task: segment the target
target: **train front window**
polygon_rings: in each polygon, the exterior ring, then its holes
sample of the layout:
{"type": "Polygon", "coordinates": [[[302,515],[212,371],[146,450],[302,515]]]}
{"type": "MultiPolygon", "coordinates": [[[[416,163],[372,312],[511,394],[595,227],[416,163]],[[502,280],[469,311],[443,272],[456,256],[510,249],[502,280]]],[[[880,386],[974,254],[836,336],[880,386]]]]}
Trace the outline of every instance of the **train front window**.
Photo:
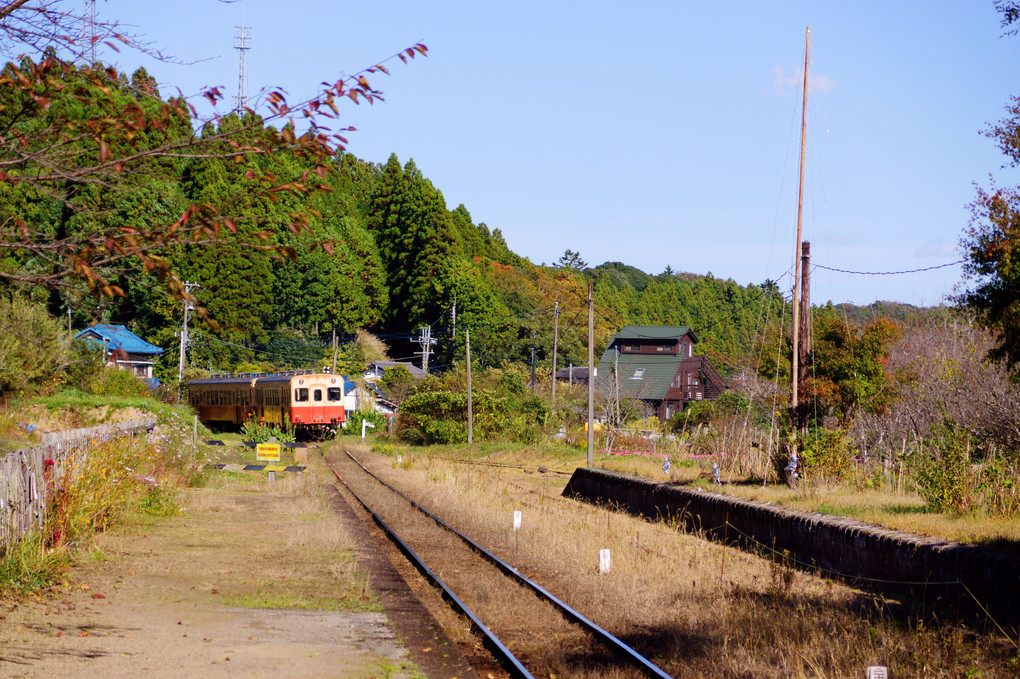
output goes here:
{"type": "Polygon", "coordinates": [[[296,388],[295,391],[295,402],[304,402],[308,401],[309,397],[309,392],[308,388],[296,388]]]}
{"type": "Polygon", "coordinates": [[[321,402],[323,399],[323,394],[321,389],[315,389],[313,393],[313,400],[316,402],[321,402]]]}
{"type": "Polygon", "coordinates": [[[342,398],[341,389],[337,387],[328,387],[327,390],[327,400],[333,402],[339,402],[342,398]]]}

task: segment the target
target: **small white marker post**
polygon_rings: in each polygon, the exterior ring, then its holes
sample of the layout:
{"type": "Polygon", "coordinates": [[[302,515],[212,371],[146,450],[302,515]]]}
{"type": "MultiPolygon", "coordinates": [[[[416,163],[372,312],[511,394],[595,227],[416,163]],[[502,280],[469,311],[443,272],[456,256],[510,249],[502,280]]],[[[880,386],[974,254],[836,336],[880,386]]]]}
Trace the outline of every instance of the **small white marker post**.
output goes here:
{"type": "Polygon", "coordinates": [[[609,549],[600,549],[599,554],[599,574],[607,574],[610,572],[611,558],[609,549]]]}
{"type": "Polygon", "coordinates": [[[520,530],[522,523],[522,512],[519,510],[515,510],[513,513],[513,530],[516,531],[520,530]]]}
{"type": "Polygon", "coordinates": [[[402,455],[400,455],[398,454],[396,459],[397,461],[397,465],[398,467],[402,466],[402,455]]]}
{"type": "Polygon", "coordinates": [[[868,666],[866,675],[867,679],[887,679],[888,675],[887,667],[883,666],[868,666]]]}
{"type": "Polygon", "coordinates": [[[362,424],[361,439],[365,441],[366,435],[366,427],[375,429],[375,424],[367,421],[368,420],[362,420],[362,424]]]}

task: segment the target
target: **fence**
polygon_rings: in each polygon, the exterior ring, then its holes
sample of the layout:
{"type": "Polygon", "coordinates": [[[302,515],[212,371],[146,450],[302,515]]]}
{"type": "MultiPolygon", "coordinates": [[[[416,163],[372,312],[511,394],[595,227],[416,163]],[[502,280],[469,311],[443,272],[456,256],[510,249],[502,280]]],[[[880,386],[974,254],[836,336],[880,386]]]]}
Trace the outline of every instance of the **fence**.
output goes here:
{"type": "Polygon", "coordinates": [[[155,418],[143,418],[112,424],[44,434],[42,444],[10,453],[0,459],[0,555],[32,529],[40,528],[45,520],[47,479],[63,477],[65,463],[71,452],[91,446],[94,442],[105,441],[150,430],[155,426],[155,418]]]}

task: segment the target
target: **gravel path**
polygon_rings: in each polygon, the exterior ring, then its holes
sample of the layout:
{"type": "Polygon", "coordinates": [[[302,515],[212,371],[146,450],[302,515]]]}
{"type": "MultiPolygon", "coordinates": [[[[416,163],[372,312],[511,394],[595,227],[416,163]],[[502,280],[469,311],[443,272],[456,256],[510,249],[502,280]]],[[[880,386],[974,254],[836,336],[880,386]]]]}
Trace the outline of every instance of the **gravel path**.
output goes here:
{"type": "Polygon", "coordinates": [[[299,483],[292,477],[270,485],[263,482],[189,490],[179,516],[118,529],[98,537],[95,551],[86,553],[66,584],[43,596],[25,601],[0,601],[0,676],[7,677],[282,677],[474,677],[463,663],[434,671],[428,667],[431,653],[438,657],[443,639],[434,637],[413,600],[406,600],[399,582],[386,581],[386,592],[375,594],[370,561],[378,558],[377,548],[363,542],[365,535],[349,531],[330,507],[336,497],[307,476],[299,483]],[[330,610],[338,599],[346,603],[338,610],[330,610]]]}

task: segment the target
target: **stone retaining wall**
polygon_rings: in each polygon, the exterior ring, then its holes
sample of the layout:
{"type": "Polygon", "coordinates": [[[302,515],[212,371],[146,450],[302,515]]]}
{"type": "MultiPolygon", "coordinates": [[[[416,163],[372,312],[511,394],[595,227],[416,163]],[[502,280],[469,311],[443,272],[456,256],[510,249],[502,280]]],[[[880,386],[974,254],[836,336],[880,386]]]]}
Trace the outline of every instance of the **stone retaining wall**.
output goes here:
{"type": "Polygon", "coordinates": [[[975,599],[1002,624],[1020,624],[1020,558],[984,548],[890,530],[852,520],[761,503],[597,469],[577,468],[563,492],[566,496],[615,507],[647,518],[677,520],[686,530],[703,532],[707,537],[757,551],[774,551],[792,558],[802,568],[823,570],[822,574],[851,580],[854,585],[876,590],[909,595],[929,605],[978,609],[975,599]]]}

